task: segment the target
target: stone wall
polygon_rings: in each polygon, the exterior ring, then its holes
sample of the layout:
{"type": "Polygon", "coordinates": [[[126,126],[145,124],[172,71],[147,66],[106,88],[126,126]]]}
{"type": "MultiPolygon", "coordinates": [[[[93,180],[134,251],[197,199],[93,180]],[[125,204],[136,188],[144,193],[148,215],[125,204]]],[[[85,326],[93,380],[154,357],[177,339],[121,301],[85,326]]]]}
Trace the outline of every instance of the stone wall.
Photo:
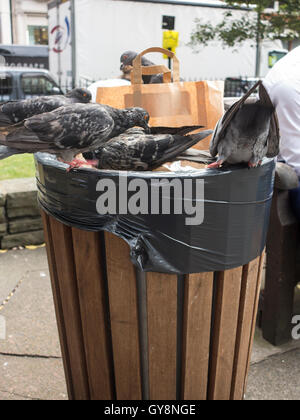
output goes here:
{"type": "Polygon", "coordinates": [[[42,227],[42,222],[37,202],[37,191],[35,178],[26,178],[22,179],[17,179],[0,181],[0,249],[9,249],[17,246],[36,245],[43,243],[44,239],[42,227]]]}

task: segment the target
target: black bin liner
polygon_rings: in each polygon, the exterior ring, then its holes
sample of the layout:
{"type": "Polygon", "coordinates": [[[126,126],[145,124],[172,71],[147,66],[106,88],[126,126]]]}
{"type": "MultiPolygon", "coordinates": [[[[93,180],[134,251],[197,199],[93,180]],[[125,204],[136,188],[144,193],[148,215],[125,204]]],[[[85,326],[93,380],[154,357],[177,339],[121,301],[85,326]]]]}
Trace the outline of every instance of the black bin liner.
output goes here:
{"type": "MultiPolygon", "coordinates": [[[[208,169],[174,172],[130,172],[84,169],[66,171],[67,166],[50,155],[39,153],[36,155],[38,200],[42,209],[59,221],[67,225],[89,231],[109,231],[124,239],[130,245],[132,262],[143,271],[149,271],[182,274],[225,270],[246,264],[261,254],[265,246],[272,198],[275,169],[274,159],[264,159],[261,167],[250,169],[243,165],[231,166],[220,170],[208,169]],[[98,214],[96,204],[101,192],[97,191],[97,182],[110,179],[116,187],[118,202],[119,183],[128,185],[132,179],[143,179],[149,187],[149,204],[151,200],[151,182],[179,179],[182,183],[187,179],[192,180],[193,198],[197,197],[195,187],[198,179],[204,181],[204,214],[203,223],[196,225],[186,224],[187,214],[174,214],[173,203],[181,199],[171,187],[169,195],[171,214],[98,214]]],[[[137,191],[127,192],[129,200],[137,191]]]]}

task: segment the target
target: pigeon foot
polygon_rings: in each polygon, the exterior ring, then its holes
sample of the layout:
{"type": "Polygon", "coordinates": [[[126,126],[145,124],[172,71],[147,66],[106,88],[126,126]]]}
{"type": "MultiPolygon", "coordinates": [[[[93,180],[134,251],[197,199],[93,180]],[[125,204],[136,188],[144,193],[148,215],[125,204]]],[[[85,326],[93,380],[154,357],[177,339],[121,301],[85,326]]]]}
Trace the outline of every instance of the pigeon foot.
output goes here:
{"type": "Polygon", "coordinates": [[[69,168],[67,168],[67,172],[69,172],[74,169],[78,169],[82,167],[89,168],[94,168],[97,166],[98,162],[97,160],[87,160],[75,158],[70,162],[64,162],[67,163],[69,166],[69,168]]]}
{"type": "Polygon", "coordinates": [[[212,163],[207,166],[207,168],[217,168],[221,167],[224,162],[223,160],[219,160],[217,161],[212,163]]]}
{"type": "Polygon", "coordinates": [[[255,168],[261,165],[262,161],[261,159],[260,161],[259,161],[256,163],[248,162],[248,167],[249,169],[254,168],[255,168]]]}

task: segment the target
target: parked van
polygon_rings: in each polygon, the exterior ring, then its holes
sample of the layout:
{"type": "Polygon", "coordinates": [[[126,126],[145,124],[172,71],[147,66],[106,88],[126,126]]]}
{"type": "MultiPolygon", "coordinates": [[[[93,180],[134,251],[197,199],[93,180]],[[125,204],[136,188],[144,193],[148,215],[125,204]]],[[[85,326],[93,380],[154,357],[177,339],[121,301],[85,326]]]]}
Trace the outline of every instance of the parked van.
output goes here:
{"type": "Polygon", "coordinates": [[[37,96],[53,95],[58,94],[63,94],[62,90],[58,86],[47,70],[25,67],[0,67],[0,102],[5,102],[11,100],[16,100],[25,99],[37,96]]]}
{"type": "Polygon", "coordinates": [[[28,66],[45,69],[49,69],[49,50],[47,45],[34,45],[26,46],[11,44],[13,45],[6,45],[0,44],[0,55],[5,61],[5,66],[11,66],[15,67],[20,66],[28,66]]]}

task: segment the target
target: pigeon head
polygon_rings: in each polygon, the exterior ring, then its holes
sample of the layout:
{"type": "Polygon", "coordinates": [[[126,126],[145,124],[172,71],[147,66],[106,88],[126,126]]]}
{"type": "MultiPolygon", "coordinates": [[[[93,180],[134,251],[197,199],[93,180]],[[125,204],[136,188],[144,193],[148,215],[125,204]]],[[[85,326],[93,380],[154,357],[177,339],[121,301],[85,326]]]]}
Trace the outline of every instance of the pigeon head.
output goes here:
{"type": "Polygon", "coordinates": [[[83,103],[88,103],[91,101],[92,97],[91,93],[89,90],[81,88],[75,88],[66,94],[66,97],[73,98],[77,100],[78,102],[83,103]]]}
{"type": "Polygon", "coordinates": [[[127,66],[132,66],[132,63],[133,61],[137,55],[137,53],[133,51],[126,51],[121,55],[120,60],[121,63],[120,70],[124,70],[127,66]]]}
{"type": "Polygon", "coordinates": [[[127,108],[127,117],[130,122],[130,126],[132,127],[137,126],[142,127],[145,131],[146,133],[150,133],[150,129],[148,124],[150,117],[149,113],[144,109],[139,107],[134,107],[132,108],[127,108]]]}
{"type": "Polygon", "coordinates": [[[136,107],[138,108],[133,108],[133,109],[136,114],[136,125],[145,129],[146,133],[150,133],[150,129],[148,124],[149,122],[150,116],[148,112],[145,109],[136,107]]]}
{"type": "MultiPolygon", "coordinates": [[[[123,53],[120,58],[121,63],[120,70],[124,71],[128,70],[128,67],[131,67],[133,64],[134,59],[137,57],[137,53],[133,51],[127,51],[123,53]]],[[[149,66],[154,65],[154,63],[146,58],[147,57],[142,56],[141,58],[141,62],[142,66],[149,66]]]]}

